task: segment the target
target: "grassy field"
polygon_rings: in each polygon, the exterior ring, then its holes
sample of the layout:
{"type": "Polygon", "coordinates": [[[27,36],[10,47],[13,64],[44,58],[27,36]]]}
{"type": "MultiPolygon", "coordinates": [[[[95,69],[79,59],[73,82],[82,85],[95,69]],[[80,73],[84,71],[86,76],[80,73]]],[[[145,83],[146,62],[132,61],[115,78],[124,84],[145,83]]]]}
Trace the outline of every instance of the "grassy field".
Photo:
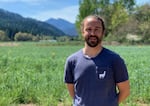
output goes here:
{"type": "MultiPolygon", "coordinates": [[[[81,48],[83,46],[56,45],[42,42],[32,43],[0,43],[0,106],[16,106],[20,104],[34,104],[37,106],[57,106],[58,104],[62,104],[62,106],[70,106],[71,102],[71,98],[69,96],[65,86],[63,82],[64,68],[65,61],[67,56],[81,48]]],[[[129,72],[130,81],[131,87],[131,93],[130,97],[126,100],[125,106],[150,106],[150,50],[150,46],[104,46],[118,53],[125,59],[129,72]]]]}

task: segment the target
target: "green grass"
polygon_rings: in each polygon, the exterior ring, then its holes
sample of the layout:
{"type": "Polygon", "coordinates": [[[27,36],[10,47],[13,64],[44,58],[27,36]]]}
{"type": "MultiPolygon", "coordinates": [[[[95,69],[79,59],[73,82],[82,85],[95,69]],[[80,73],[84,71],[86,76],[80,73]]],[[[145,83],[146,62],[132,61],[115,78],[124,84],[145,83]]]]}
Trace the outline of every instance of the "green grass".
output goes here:
{"type": "MultiPolygon", "coordinates": [[[[49,43],[35,43],[29,42],[31,43],[17,43],[17,46],[0,46],[0,106],[9,106],[13,104],[24,104],[31,103],[36,104],[40,106],[57,106],[58,103],[62,102],[67,106],[72,102],[69,96],[64,83],[63,84],[64,67],[65,61],[67,56],[76,51],[80,49],[82,46],[53,45],[49,43]]],[[[127,65],[129,72],[130,81],[131,87],[131,94],[127,101],[128,106],[135,106],[139,103],[144,103],[150,105],[150,88],[149,84],[150,80],[150,72],[149,74],[150,66],[150,46],[107,46],[107,48],[113,50],[121,55],[124,59],[127,65]]]]}

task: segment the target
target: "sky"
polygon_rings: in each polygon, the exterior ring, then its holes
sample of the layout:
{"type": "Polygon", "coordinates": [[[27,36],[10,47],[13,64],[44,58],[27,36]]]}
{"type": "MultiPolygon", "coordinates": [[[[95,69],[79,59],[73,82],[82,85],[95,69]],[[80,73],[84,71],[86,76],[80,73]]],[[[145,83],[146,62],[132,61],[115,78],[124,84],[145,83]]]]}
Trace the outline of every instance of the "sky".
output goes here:
{"type": "MultiPolygon", "coordinates": [[[[79,2],[79,0],[0,0],[0,8],[14,13],[20,14],[21,16],[36,19],[41,21],[45,21],[49,19],[50,18],[57,18],[55,19],[61,18],[66,20],[72,23],[75,23],[76,18],[78,14],[79,2]]],[[[138,5],[146,3],[149,3],[150,5],[150,0],[136,0],[136,1],[138,5]]]]}

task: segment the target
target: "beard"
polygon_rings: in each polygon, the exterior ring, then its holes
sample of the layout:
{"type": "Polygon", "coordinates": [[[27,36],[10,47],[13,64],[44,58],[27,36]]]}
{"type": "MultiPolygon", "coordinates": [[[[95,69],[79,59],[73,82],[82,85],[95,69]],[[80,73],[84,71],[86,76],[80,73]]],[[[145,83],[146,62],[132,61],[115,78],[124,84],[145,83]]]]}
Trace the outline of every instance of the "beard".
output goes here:
{"type": "Polygon", "coordinates": [[[92,47],[96,47],[97,45],[101,43],[102,39],[102,38],[103,37],[99,38],[96,36],[90,36],[86,38],[85,39],[85,40],[88,46],[92,47]]]}

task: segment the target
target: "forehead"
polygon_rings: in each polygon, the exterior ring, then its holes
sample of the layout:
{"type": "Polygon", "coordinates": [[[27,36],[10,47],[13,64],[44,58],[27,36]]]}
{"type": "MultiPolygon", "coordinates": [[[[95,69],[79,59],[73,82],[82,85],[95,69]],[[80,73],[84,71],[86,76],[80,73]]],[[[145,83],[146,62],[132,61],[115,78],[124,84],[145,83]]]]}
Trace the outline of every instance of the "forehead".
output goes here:
{"type": "Polygon", "coordinates": [[[102,26],[102,22],[96,18],[92,17],[89,17],[85,19],[84,22],[84,27],[101,27],[102,26]]]}

